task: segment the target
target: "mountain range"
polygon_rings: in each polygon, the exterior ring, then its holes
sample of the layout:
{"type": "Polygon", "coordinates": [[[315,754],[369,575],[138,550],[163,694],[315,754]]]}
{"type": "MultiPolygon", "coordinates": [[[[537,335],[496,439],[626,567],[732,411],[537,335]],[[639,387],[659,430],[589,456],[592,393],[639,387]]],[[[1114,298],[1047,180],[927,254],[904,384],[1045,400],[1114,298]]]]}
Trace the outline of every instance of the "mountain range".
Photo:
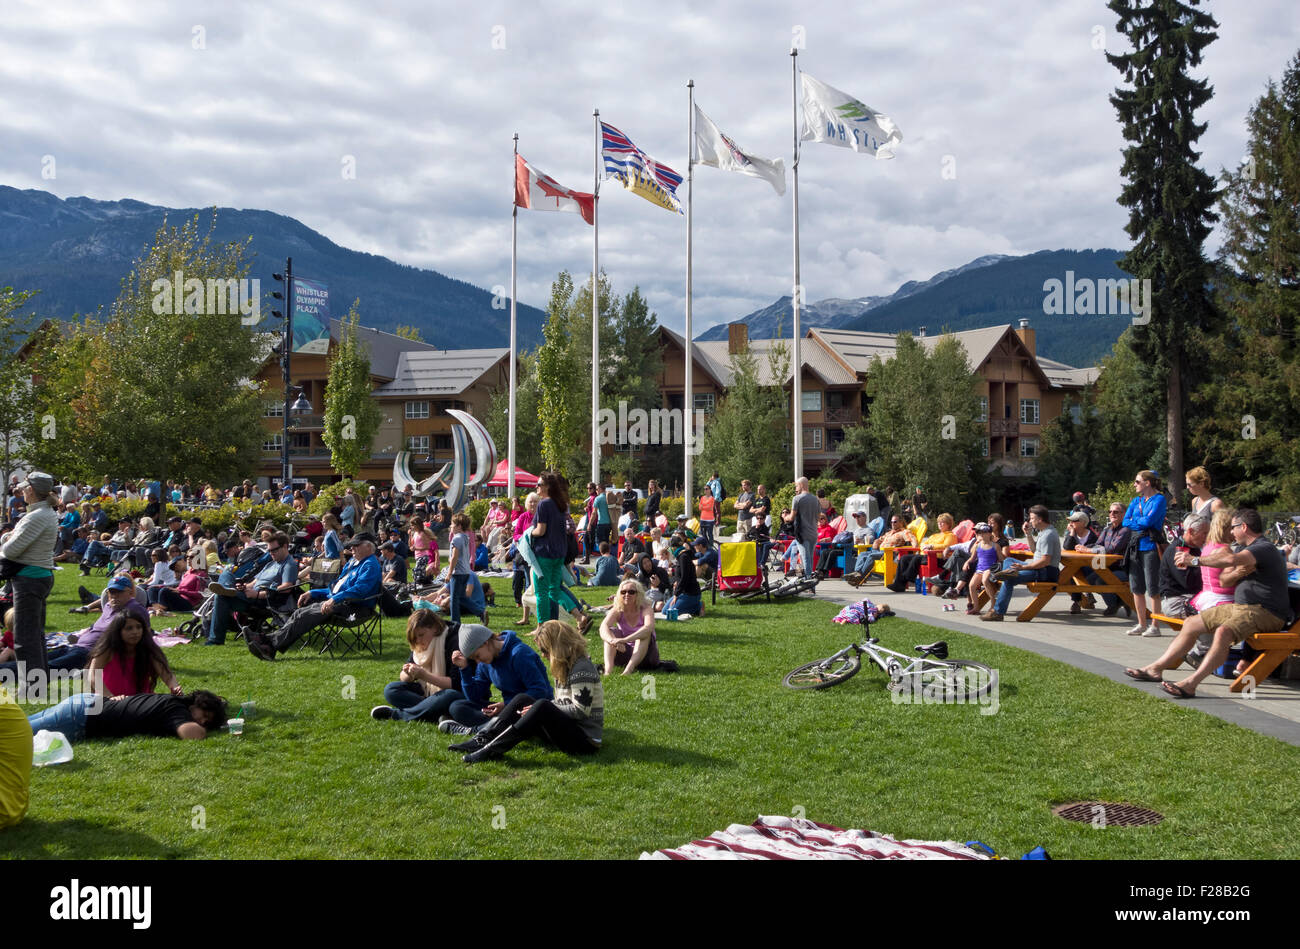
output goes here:
{"type": "MultiPolygon", "coordinates": [[[[1068,286],[1070,281],[1129,279],[1116,265],[1124,253],[1115,249],[1042,251],[1024,256],[987,255],[923,281],[909,281],[889,296],[848,300],[832,298],[801,305],[801,328],[823,327],[873,332],[919,331],[923,325],[930,336],[945,330],[959,331],[1028,319],[1034,328],[1038,355],[1077,367],[1096,365],[1131,321],[1129,314],[1056,314],[1047,312],[1045,283],[1054,279],[1068,286]]],[[[773,338],[778,332],[789,337],[793,320],[790,296],[784,296],[770,305],[737,320],[748,325],[750,338],[773,338]]],[[[727,324],[719,324],[696,337],[701,340],[727,339],[727,324]]]]}
{"type": "MultiPolygon", "coordinates": [[[[908,281],[890,295],[824,299],[803,305],[800,324],[877,332],[964,330],[1027,318],[1035,328],[1039,354],[1075,366],[1093,365],[1107,353],[1130,319],[1119,315],[1050,315],[1045,310],[1045,281],[1126,278],[1117,266],[1120,250],[1047,250],[1025,256],[987,255],[923,281],[908,281]]],[[[329,287],[331,316],[343,316],[354,299],[359,299],[362,324],[391,332],[401,324],[416,327],[425,341],[448,348],[505,347],[509,340],[509,311],[488,291],[444,275],[342,247],[298,221],[266,210],[216,209],[213,239],[218,242],[251,239],[252,275],[266,281],[291,255],[297,275],[322,279],[329,287]]],[[[104,201],[81,197],[63,199],[46,192],[0,186],[0,285],[40,291],[30,308],[41,315],[67,318],[109,307],[119,294],[120,283],[165,220],[176,226],[198,214],[205,229],[213,209],[170,209],[133,200],[104,201]]],[[[740,318],[755,339],[790,334],[793,323],[789,296],[740,318]]],[[[540,308],[518,305],[520,349],[540,344],[545,315],[540,308]]],[[[726,322],[701,333],[699,340],[726,339],[726,322]]]]}
{"type": "MultiPolygon", "coordinates": [[[[262,278],[264,291],[271,283],[271,273],[281,271],[286,258],[292,257],[295,274],[322,280],[329,288],[331,317],[343,317],[354,300],[360,299],[361,324],[390,332],[402,324],[417,328],[426,342],[448,348],[501,347],[509,346],[509,308],[494,307],[491,292],[433,271],[401,265],[384,257],[345,249],[293,218],[267,211],[217,208],[213,242],[251,239],[253,262],[249,276],[262,278]]],[[[199,214],[204,234],[213,209],[169,209],[132,200],[103,201],[82,197],[62,199],[46,192],[0,186],[0,286],[41,291],[30,308],[43,316],[69,317],[108,308],[119,294],[121,282],[165,219],[175,227],[199,214]]],[[[520,304],[517,309],[520,346],[529,348],[541,342],[545,315],[541,309],[520,304]]]]}

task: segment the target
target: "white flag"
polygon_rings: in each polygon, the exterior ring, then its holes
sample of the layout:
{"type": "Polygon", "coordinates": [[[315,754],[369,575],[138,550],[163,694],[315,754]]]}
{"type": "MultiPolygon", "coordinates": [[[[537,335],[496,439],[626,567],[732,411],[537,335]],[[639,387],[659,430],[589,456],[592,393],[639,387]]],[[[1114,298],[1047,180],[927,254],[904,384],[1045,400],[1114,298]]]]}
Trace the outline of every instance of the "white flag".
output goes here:
{"type": "Polygon", "coordinates": [[[721,132],[715,124],[695,105],[695,137],[699,155],[697,160],[699,164],[737,172],[768,181],[780,196],[785,193],[785,173],[783,159],[764,159],[745,152],[730,138],[721,132]]]}
{"type": "Polygon", "coordinates": [[[813,78],[805,73],[801,73],[803,117],[801,139],[845,147],[883,159],[893,159],[893,147],[902,142],[901,132],[888,117],[850,96],[813,78]]]}

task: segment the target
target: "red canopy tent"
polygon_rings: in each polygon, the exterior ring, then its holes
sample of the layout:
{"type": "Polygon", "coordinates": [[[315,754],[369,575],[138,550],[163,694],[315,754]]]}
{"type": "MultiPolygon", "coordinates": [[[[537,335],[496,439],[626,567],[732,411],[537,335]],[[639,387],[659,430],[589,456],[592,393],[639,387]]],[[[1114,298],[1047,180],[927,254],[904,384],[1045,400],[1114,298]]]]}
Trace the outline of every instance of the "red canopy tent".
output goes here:
{"type": "MultiPolygon", "coordinates": [[[[486,483],[486,487],[506,487],[508,483],[508,461],[504,459],[497,464],[493,478],[486,483]]],[[[520,468],[516,467],[514,471],[516,488],[535,488],[538,482],[538,477],[520,468]]]]}

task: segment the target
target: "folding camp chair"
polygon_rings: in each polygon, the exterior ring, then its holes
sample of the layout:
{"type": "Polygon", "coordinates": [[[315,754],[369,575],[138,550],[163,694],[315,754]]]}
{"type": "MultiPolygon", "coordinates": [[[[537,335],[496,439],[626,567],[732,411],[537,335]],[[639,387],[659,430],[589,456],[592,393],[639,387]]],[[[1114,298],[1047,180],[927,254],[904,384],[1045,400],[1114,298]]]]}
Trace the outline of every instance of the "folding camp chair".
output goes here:
{"type": "Polygon", "coordinates": [[[333,658],[341,658],[353,652],[364,652],[377,658],[382,652],[382,616],[376,608],[377,598],[344,603],[341,609],[330,616],[329,620],[312,630],[303,638],[301,648],[319,645],[318,654],[328,653],[333,658]]]}
{"type": "Polygon", "coordinates": [[[771,595],[764,566],[757,562],[757,543],[750,542],[720,543],[720,567],[715,573],[711,586],[711,602],[715,604],[719,590],[726,596],[747,599],[756,597],[762,592],[770,601],[771,595]]]}

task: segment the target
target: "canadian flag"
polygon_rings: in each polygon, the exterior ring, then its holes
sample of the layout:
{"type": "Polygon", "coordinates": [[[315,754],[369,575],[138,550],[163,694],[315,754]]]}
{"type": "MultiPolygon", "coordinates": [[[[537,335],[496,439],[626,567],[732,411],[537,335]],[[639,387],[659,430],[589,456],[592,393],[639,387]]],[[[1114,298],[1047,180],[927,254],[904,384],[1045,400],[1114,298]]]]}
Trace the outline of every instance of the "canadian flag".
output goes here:
{"type": "Polygon", "coordinates": [[[553,179],[538,169],[528,164],[522,156],[516,155],[515,204],[520,207],[538,210],[579,212],[589,225],[594,224],[594,194],[579,192],[562,187],[553,179]]]}

